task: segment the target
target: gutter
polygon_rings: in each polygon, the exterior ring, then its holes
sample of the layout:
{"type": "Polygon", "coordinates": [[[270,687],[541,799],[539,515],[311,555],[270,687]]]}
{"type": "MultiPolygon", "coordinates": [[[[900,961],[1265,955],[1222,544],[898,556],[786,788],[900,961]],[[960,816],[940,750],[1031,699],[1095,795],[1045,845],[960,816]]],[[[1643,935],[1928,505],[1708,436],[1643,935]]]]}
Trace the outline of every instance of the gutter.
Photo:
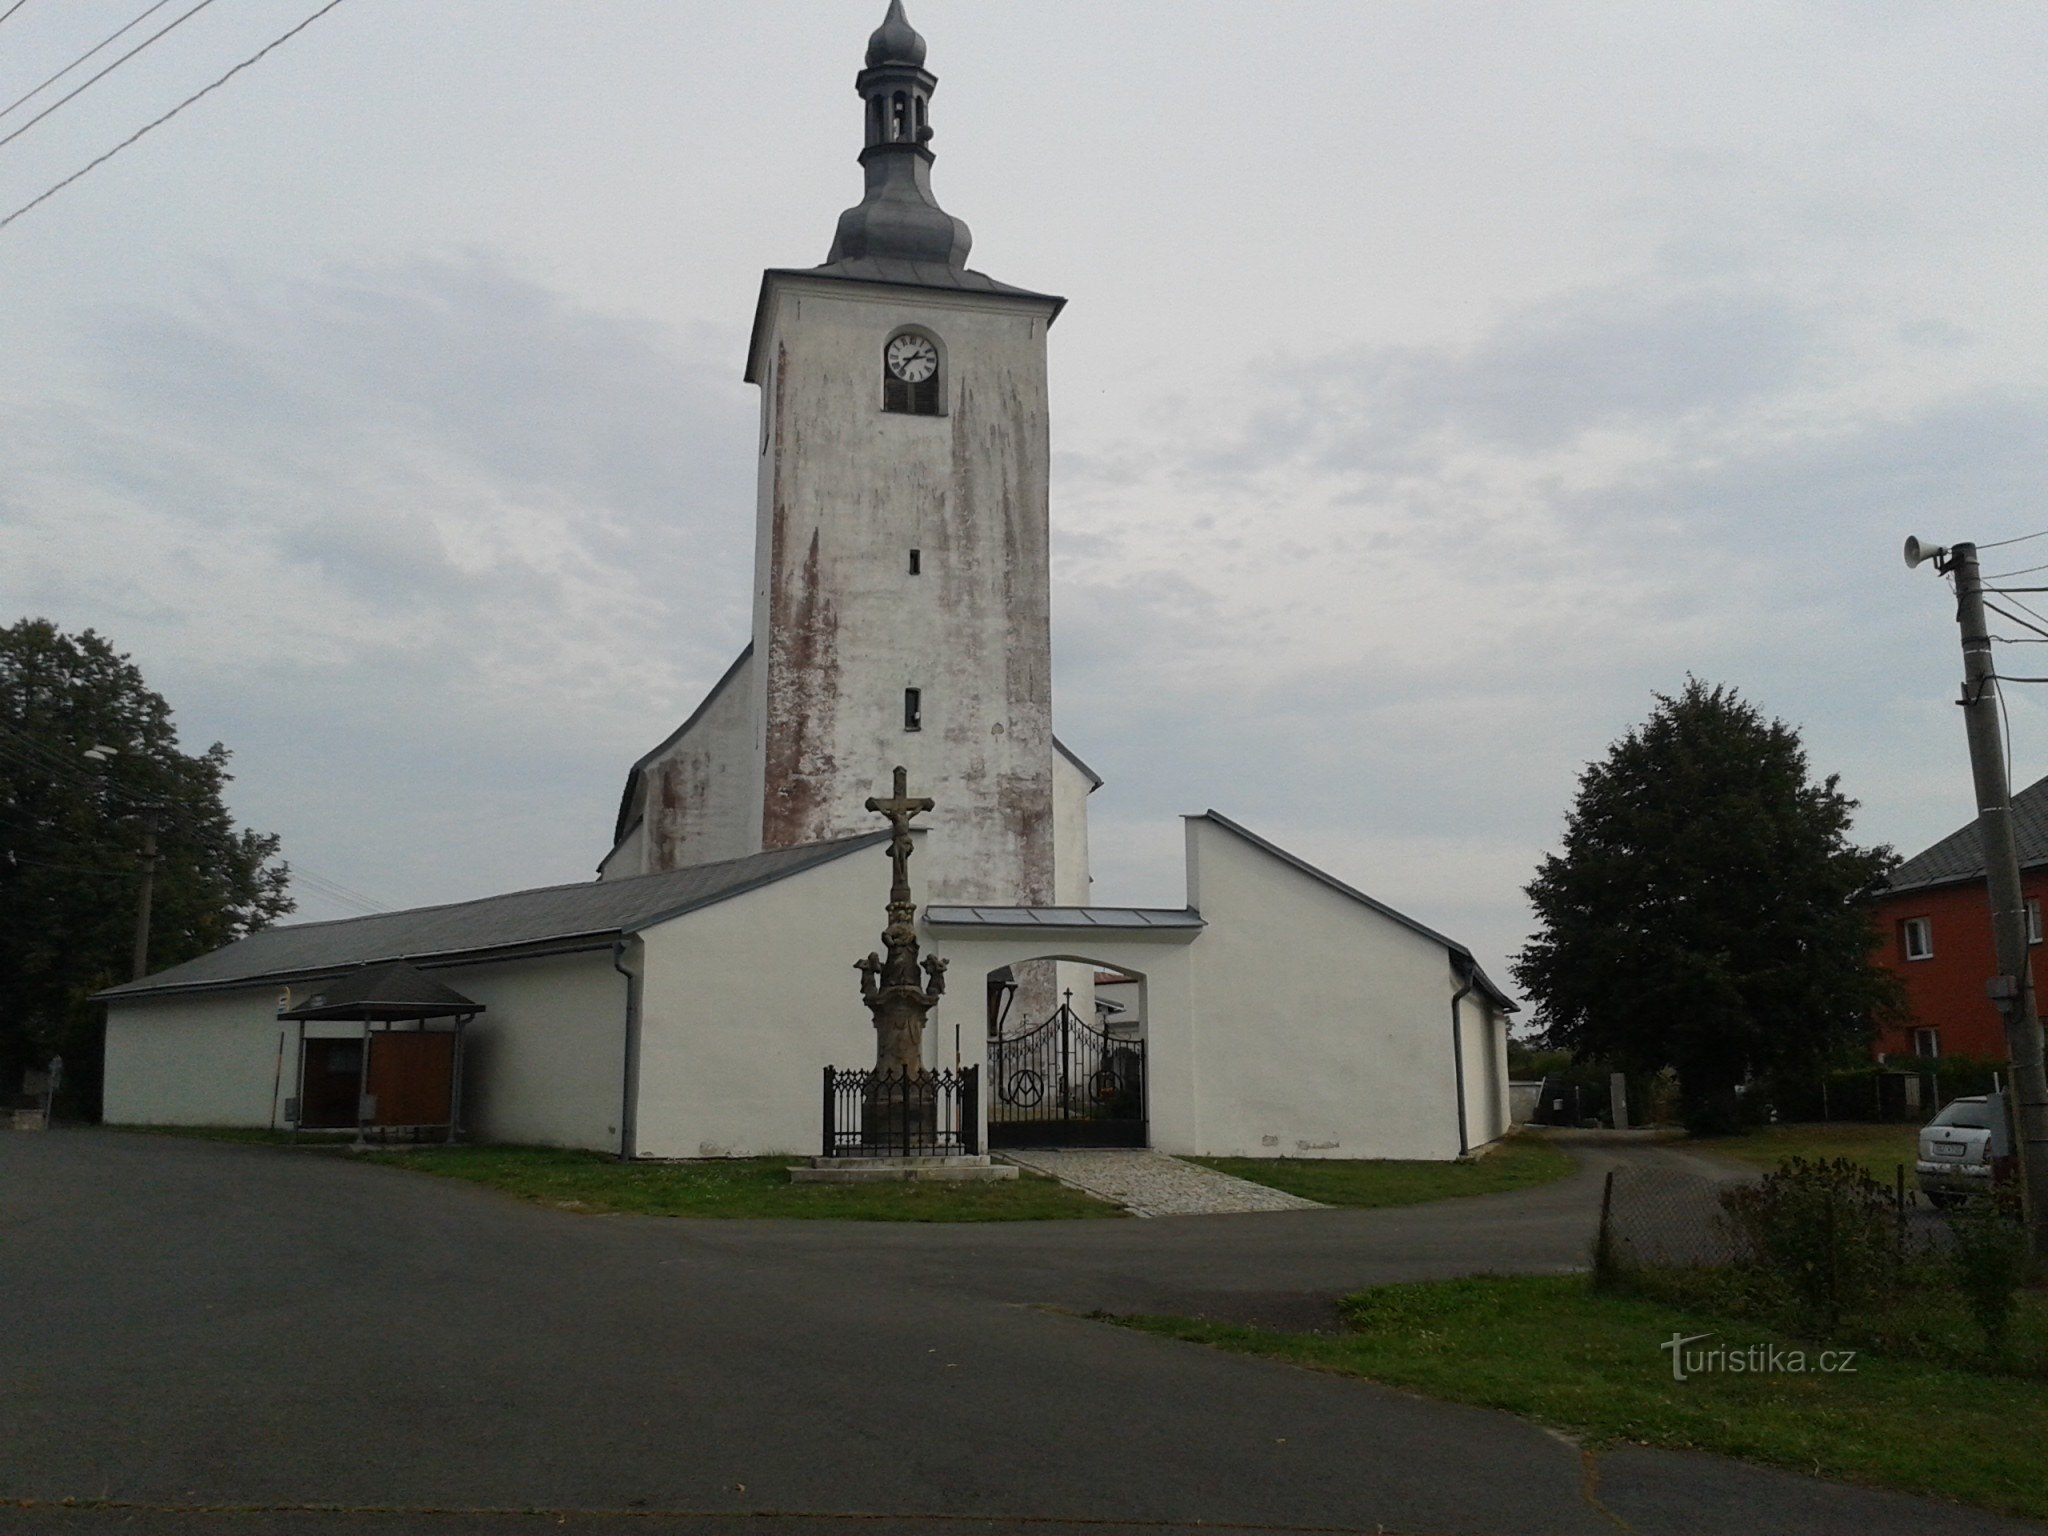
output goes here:
{"type": "Polygon", "coordinates": [[[627,939],[621,938],[612,945],[612,968],[626,979],[626,999],[622,1056],[622,1077],[618,1159],[622,1162],[633,1161],[637,1155],[637,1126],[636,1122],[641,1041],[641,979],[637,969],[630,969],[620,963],[627,950],[627,939]]]}
{"type": "Polygon", "coordinates": [[[1453,997],[1450,1005],[1459,1147],[1459,1158],[1467,1157],[1470,1152],[1465,1091],[1465,1076],[1462,1048],[1461,1001],[1476,989],[1477,982],[1475,974],[1469,970],[1464,973],[1463,985],[1453,997]]]}

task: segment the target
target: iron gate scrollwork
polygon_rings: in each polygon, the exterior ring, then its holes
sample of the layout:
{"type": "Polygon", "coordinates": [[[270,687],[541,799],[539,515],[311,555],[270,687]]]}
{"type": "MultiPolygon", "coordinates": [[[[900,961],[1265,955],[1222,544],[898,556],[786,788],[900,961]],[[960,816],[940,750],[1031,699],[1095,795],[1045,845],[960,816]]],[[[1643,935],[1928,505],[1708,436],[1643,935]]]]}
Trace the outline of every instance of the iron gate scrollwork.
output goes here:
{"type": "Polygon", "coordinates": [[[988,1129],[990,1146],[1143,1146],[1147,1143],[1145,1100],[1145,1041],[1113,1035],[1084,1021],[1070,1006],[1071,994],[1049,1018],[1011,1034],[992,1035],[988,1042],[988,1129]]]}

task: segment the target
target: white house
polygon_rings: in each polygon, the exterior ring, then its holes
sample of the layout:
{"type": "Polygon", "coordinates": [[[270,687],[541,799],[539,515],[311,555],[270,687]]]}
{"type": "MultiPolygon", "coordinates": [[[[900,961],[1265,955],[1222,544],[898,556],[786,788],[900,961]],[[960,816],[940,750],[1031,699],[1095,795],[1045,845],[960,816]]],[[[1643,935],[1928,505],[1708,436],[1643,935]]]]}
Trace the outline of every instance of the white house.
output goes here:
{"type": "Polygon", "coordinates": [[[934,199],[926,46],[893,0],[854,83],[863,104],[865,196],[843,214],[824,264],[764,274],[745,376],[761,389],[753,631],[733,664],[689,718],[631,766],[596,882],[363,919],[280,928],[109,993],[106,1113],[112,1121],[264,1124],[305,1100],[296,1034],[278,1029],[279,998],[369,962],[408,960],[483,1007],[465,1035],[461,1096],[472,1135],[669,1157],[819,1150],[818,1072],[873,1060],[851,965],[874,945],[884,888],[867,801],[901,764],[935,807],[915,865],[927,950],[950,962],[951,987],[930,1040],[935,1065],[986,1067],[978,1121],[992,1140],[1103,1136],[1182,1152],[1447,1158],[1505,1129],[1504,998],[1462,947],[1211,812],[1188,820],[1187,904],[1165,912],[1091,906],[1086,806],[1103,781],[1052,734],[1046,337],[1065,302],[968,269],[969,232],[934,199]],[[1137,1031],[1095,1029],[1095,976],[1118,974],[1137,1031]]]}

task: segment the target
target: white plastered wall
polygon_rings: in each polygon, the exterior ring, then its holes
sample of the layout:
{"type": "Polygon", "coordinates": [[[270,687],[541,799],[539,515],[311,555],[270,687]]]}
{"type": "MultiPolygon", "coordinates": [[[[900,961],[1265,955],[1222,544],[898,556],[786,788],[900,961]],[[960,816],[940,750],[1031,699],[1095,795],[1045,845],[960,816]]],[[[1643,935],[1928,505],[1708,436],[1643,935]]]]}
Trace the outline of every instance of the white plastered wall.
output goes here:
{"type": "Polygon", "coordinates": [[[276,1019],[280,986],[267,984],[201,995],[110,1003],[107,1016],[103,1114],[108,1124],[262,1126],[271,1124],[274,1096],[281,1121],[283,1100],[295,1094],[296,1026],[276,1019]],[[278,1049],[283,1036],[281,1087],[278,1049]]]}
{"type": "MultiPolygon", "coordinates": [[[[1087,824],[1088,798],[1097,783],[1064,751],[1056,748],[1053,757],[1054,877],[1053,901],[1060,906],[1083,906],[1089,904],[1092,881],[1089,866],[1087,824]]],[[[1094,966],[1065,962],[1056,967],[1055,988],[1062,996],[1071,995],[1073,1009],[1085,1022],[1095,1020],[1094,966]]]]}
{"type": "Polygon", "coordinates": [[[1458,1003],[1463,1054],[1468,1143],[1477,1149],[1505,1134],[1509,1126],[1505,1017],[1483,991],[1475,988],[1458,1003]]]}
{"type": "Polygon", "coordinates": [[[577,954],[434,970],[433,978],[486,1005],[487,1011],[465,1028],[464,1124],[475,1140],[609,1150],[619,1147],[626,1020],[626,978],[614,970],[608,948],[577,954]]]}
{"type": "MultiPolygon", "coordinates": [[[[820,1076],[824,1066],[872,1067],[875,1048],[871,1018],[862,1004],[855,962],[879,947],[891,875],[885,848],[872,846],[641,931],[642,976],[636,1151],[645,1158],[818,1154],[821,1128],[820,1076]]],[[[911,867],[914,891],[927,839],[918,833],[911,867]]],[[[970,999],[948,996],[941,1007],[968,1005],[970,999]]]]}
{"type": "Polygon", "coordinates": [[[758,808],[753,797],[755,743],[753,653],[748,650],[732,665],[679,733],[639,769],[634,791],[640,820],[599,867],[600,878],[627,877],[743,857],[761,850],[758,808]]]}
{"type": "Polygon", "coordinates": [[[1449,1159],[1459,1155],[1450,1005],[1454,988],[1444,947],[1303,872],[1206,818],[1187,821],[1190,900],[1209,924],[1193,954],[1196,1015],[1183,1023],[1152,1007],[1148,1024],[1155,1075],[1182,1051],[1199,1062],[1193,1137],[1175,1142],[1154,1131],[1161,1149],[1214,1155],[1449,1159]]]}
{"type": "MultiPolygon", "coordinates": [[[[473,1139],[608,1150],[617,1146],[625,1014],[625,979],[612,970],[609,949],[574,955],[530,958],[432,970],[432,977],[484,1005],[487,1010],[465,1027],[463,1125],[473,1139]]],[[[108,1010],[104,1115],[114,1124],[261,1126],[271,1124],[280,1034],[283,1038],[282,1079],[276,1090],[278,1124],[283,1125],[283,1101],[297,1094],[297,1025],[276,1018],[281,984],[269,983],[196,995],[112,1003],[108,1010]]],[[[307,1037],[360,1037],[359,1024],[309,1024],[307,1037]]]]}

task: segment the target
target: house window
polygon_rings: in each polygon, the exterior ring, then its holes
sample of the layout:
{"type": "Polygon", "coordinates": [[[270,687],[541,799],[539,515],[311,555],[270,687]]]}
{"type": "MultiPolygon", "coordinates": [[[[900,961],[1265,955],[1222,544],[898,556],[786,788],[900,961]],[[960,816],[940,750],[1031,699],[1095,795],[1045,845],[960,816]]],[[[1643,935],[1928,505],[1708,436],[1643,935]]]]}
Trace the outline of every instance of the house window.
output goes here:
{"type": "Polygon", "coordinates": [[[1904,920],[1900,926],[1903,953],[1907,960],[1923,960],[1932,958],[1931,921],[1923,916],[1904,920]]]}
{"type": "Polygon", "coordinates": [[[2041,905],[2039,899],[2028,899],[2025,904],[2027,924],[2027,940],[2030,945],[2040,945],[2043,941],[2041,905]]]}
{"type": "Polygon", "coordinates": [[[921,731],[921,690],[916,688],[906,688],[904,692],[904,730],[909,731],[921,731]]]}
{"type": "MultiPolygon", "coordinates": [[[[921,550],[912,547],[908,552],[908,574],[917,575],[921,573],[921,550]]],[[[2038,942],[2038,912],[2036,912],[2036,942],[2038,942]]]]}
{"type": "Polygon", "coordinates": [[[1912,1041],[1915,1056],[1924,1059],[1934,1059],[1940,1056],[1938,1029],[1929,1027],[1923,1027],[1912,1030],[1912,1041]]]}

